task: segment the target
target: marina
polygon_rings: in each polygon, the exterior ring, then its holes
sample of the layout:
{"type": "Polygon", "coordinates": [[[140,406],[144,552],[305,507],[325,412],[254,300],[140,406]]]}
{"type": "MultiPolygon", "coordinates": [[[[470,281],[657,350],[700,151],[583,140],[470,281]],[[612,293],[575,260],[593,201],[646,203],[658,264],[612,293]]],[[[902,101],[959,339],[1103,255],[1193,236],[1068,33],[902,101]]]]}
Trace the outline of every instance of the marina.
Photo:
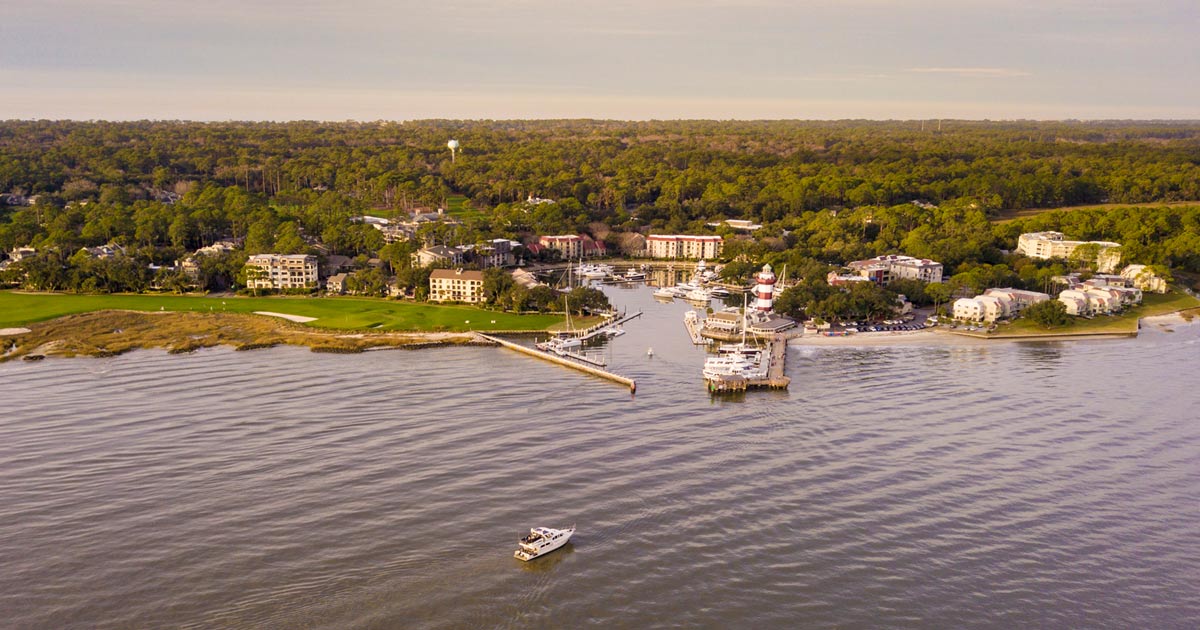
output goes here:
{"type": "Polygon", "coordinates": [[[614,302],[644,313],[608,349],[609,371],[637,380],[638,396],[577,371],[502,348],[470,346],[341,355],[286,346],[243,353],[217,347],[179,356],[152,349],[99,359],[58,359],[0,364],[13,409],[0,422],[9,465],[0,469],[0,546],[6,625],[16,628],[255,627],[711,627],[850,627],[1191,627],[1200,601],[1194,589],[1164,589],[1163,584],[1191,584],[1200,525],[1184,507],[1198,504],[1193,463],[1200,430],[1189,418],[1200,397],[1178,377],[1194,367],[1200,324],[1147,325],[1139,337],[1107,341],[992,343],[922,332],[927,341],[901,346],[787,346],[789,387],[710,397],[700,386],[705,348],[693,345],[680,324],[688,305],[655,302],[650,289],[613,289],[614,302]],[[563,527],[577,521],[580,528],[567,545],[527,563],[513,557],[518,539],[535,526],[563,527]],[[468,532],[449,546],[412,544],[449,524],[468,532]],[[961,413],[964,408],[990,408],[1007,400],[1004,416],[961,413]],[[626,550],[636,538],[676,541],[626,550]],[[743,536],[750,530],[779,533],[759,539],[743,536]],[[1064,609],[1062,602],[1083,600],[1088,607],[1064,609]],[[938,396],[912,383],[936,383],[938,396]]]}

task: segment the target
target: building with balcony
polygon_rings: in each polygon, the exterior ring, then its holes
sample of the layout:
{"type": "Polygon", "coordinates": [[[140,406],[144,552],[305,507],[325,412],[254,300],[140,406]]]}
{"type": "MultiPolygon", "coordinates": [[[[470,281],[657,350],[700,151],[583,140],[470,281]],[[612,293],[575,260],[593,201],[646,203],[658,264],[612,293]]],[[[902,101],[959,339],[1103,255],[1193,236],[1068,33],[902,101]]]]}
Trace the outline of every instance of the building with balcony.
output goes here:
{"type": "Polygon", "coordinates": [[[1018,239],[1017,251],[1032,258],[1043,259],[1060,258],[1068,260],[1081,245],[1094,245],[1098,247],[1097,258],[1093,261],[1097,266],[1097,270],[1102,273],[1112,273],[1120,263],[1121,255],[1119,243],[1104,241],[1083,241],[1067,240],[1062,232],[1046,231],[1047,232],[1025,233],[1020,235],[1018,239]]]}
{"type": "Polygon", "coordinates": [[[710,259],[715,258],[722,252],[724,239],[720,236],[714,235],[649,235],[646,239],[646,255],[651,258],[682,259],[710,259]]]}
{"type": "Polygon", "coordinates": [[[446,302],[450,301],[472,303],[478,303],[483,301],[483,272],[474,270],[452,269],[434,269],[430,277],[430,289],[429,300],[435,302],[446,302]]]}
{"type": "Polygon", "coordinates": [[[318,280],[318,262],[316,256],[299,254],[292,255],[274,254],[260,254],[249,257],[245,265],[248,289],[295,289],[316,288],[318,280]]]}

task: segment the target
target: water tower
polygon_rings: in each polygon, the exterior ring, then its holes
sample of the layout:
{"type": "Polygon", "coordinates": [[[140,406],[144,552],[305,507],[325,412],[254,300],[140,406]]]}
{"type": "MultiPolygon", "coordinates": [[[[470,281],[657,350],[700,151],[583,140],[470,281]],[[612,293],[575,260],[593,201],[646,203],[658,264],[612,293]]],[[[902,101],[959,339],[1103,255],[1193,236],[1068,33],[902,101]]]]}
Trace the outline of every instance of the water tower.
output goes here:
{"type": "Polygon", "coordinates": [[[456,139],[452,139],[447,142],[447,146],[450,150],[452,155],[452,164],[455,160],[455,156],[456,152],[459,147],[459,143],[456,139]]]}

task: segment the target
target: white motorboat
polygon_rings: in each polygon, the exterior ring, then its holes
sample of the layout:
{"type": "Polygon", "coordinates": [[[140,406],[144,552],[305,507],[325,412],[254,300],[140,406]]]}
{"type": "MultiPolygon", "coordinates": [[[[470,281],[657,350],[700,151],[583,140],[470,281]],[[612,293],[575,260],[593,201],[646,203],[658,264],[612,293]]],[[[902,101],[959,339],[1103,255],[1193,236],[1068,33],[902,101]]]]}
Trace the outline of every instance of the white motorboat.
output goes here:
{"type": "Polygon", "coordinates": [[[630,270],[623,275],[622,278],[624,281],[631,282],[642,281],[646,279],[646,274],[643,272],[634,270],[630,270]]]}
{"type": "Polygon", "coordinates": [[[654,298],[668,299],[673,299],[677,296],[677,292],[673,288],[667,287],[657,289],[653,293],[654,298]]]}
{"type": "Polygon", "coordinates": [[[613,274],[613,269],[611,266],[602,264],[581,264],[576,269],[576,274],[581,277],[591,279],[603,279],[613,274]]]}
{"type": "Polygon", "coordinates": [[[565,545],[576,530],[574,523],[570,528],[558,529],[543,527],[531,528],[529,535],[522,538],[519,544],[519,549],[515,551],[514,556],[523,561],[528,561],[547,554],[565,545]]]}
{"type": "Polygon", "coordinates": [[[685,293],[685,299],[695,302],[701,302],[706,303],[710,301],[712,296],[708,290],[703,288],[695,288],[685,293]]]}
{"type": "Polygon", "coordinates": [[[717,351],[718,356],[726,355],[741,354],[754,363],[760,363],[764,348],[743,343],[735,344],[723,344],[718,346],[717,351]]]}
{"type": "Polygon", "coordinates": [[[728,289],[718,286],[709,289],[710,294],[714,297],[727,297],[731,295],[728,289]]]}
{"type": "Polygon", "coordinates": [[[765,376],[766,370],[748,354],[740,350],[739,350],[706,359],[702,372],[705,380],[714,380],[722,377],[737,376],[748,378],[759,378],[765,376]]]}

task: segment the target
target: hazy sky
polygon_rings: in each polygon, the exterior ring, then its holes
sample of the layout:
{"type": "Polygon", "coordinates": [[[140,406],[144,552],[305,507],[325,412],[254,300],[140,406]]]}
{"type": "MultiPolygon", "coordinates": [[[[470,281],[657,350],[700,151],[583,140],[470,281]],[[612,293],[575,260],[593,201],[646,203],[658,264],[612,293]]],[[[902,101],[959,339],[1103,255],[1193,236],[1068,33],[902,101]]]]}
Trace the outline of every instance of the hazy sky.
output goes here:
{"type": "Polygon", "coordinates": [[[0,118],[360,120],[434,118],[1035,118],[1200,118],[1200,0],[447,0],[428,2],[409,0],[0,0],[0,118]]]}

